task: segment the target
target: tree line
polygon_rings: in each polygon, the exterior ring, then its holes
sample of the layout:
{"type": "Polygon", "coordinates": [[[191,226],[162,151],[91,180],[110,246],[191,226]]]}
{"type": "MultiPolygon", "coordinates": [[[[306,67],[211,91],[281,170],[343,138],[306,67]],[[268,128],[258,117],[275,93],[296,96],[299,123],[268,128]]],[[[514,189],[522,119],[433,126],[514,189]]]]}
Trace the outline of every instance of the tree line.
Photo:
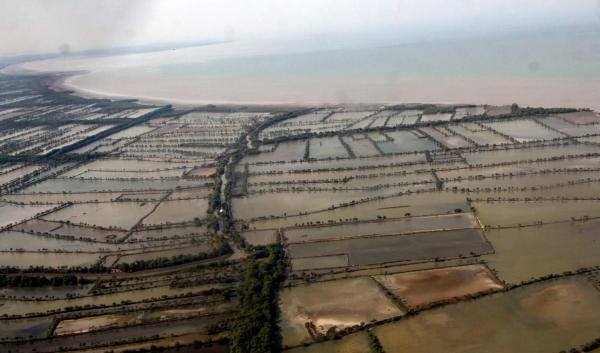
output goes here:
{"type": "Polygon", "coordinates": [[[245,276],[239,290],[240,310],[236,320],[231,324],[230,347],[230,353],[264,353],[280,351],[280,339],[277,324],[278,309],[276,299],[276,294],[285,275],[285,267],[283,251],[279,245],[270,245],[266,250],[267,257],[258,259],[253,258],[249,259],[245,271],[245,276]]]}

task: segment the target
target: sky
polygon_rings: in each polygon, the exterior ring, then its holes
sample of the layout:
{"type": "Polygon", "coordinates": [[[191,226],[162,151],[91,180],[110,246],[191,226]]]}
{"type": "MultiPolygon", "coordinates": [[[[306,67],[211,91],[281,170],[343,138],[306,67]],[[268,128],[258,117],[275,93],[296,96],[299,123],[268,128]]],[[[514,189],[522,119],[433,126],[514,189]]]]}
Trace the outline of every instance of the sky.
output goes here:
{"type": "Polygon", "coordinates": [[[0,0],[0,55],[46,53],[151,44],[214,40],[235,40],[280,38],[289,39],[309,36],[369,34],[417,40],[438,36],[464,36],[531,28],[582,25],[600,27],[600,0],[0,0]]]}

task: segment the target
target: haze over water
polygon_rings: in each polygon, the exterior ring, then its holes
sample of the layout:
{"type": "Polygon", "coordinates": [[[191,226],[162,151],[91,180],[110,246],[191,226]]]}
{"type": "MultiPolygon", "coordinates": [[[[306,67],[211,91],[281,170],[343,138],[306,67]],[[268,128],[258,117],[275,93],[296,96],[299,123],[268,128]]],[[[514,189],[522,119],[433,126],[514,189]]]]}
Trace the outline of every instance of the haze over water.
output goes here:
{"type": "Polygon", "coordinates": [[[98,57],[67,57],[27,63],[7,70],[13,72],[22,69],[36,71],[87,71],[66,79],[65,86],[84,94],[95,96],[128,97],[184,104],[226,103],[239,104],[263,104],[397,103],[408,102],[509,104],[515,102],[521,105],[588,107],[600,110],[600,32],[590,27],[582,29],[516,31],[503,34],[412,42],[370,35],[355,37],[330,37],[316,36],[293,40],[240,40],[196,47],[147,53],[98,57]]]}

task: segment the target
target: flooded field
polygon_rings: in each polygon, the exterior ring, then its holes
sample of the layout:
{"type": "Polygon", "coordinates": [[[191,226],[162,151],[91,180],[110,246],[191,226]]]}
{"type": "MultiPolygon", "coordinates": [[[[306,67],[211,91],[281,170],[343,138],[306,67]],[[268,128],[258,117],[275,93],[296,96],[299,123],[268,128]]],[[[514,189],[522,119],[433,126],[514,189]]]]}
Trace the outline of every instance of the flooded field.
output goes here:
{"type": "Polygon", "coordinates": [[[420,121],[423,122],[446,121],[448,121],[453,117],[453,113],[437,113],[435,114],[423,114],[420,121]]]}
{"type": "Polygon", "coordinates": [[[346,149],[337,137],[327,137],[325,138],[311,139],[309,142],[309,152],[310,150],[309,158],[316,159],[339,158],[343,158],[348,157],[348,153],[346,149]]]}
{"type": "Polygon", "coordinates": [[[351,136],[347,136],[341,137],[348,145],[354,154],[359,157],[368,157],[381,155],[377,147],[374,142],[365,135],[353,135],[351,136]]]}
{"type": "Polygon", "coordinates": [[[492,248],[485,240],[481,231],[476,229],[459,230],[432,232],[427,232],[405,235],[368,238],[299,244],[293,244],[288,247],[292,259],[307,257],[347,254],[349,258],[349,265],[354,266],[393,262],[421,260],[433,260],[437,258],[451,258],[491,252],[492,248]]]}
{"type": "Polygon", "coordinates": [[[325,333],[330,329],[339,330],[343,328],[373,321],[377,321],[396,316],[404,315],[404,311],[391,302],[370,278],[354,279],[319,283],[283,289],[280,293],[280,308],[282,312],[281,325],[284,346],[294,346],[310,340],[325,333]]]}
{"type": "Polygon", "coordinates": [[[195,220],[206,218],[206,211],[208,207],[208,201],[205,199],[191,199],[189,200],[167,201],[161,202],[156,209],[145,218],[142,223],[144,225],[156,225],[174,223],[178,223],[191,222],[195,220]]]}
{"type": "Polygon", "coordinates": [[[450,130],[446,129],[432,127],[430,128],[421,128],[419,131],[431,137],[436,141],[447,148],[467,148],[473,146],[470,142],[463,137],[457,134],[450,130]]]}
{"type": "Polygon", "coordinates": [[[388,195],[398,194],[402,189],[381,189],[371,191],[325,192],[290,192],[258,194],[242,198],[235,198],[233,201],[233,208],[237,218],[245,219],[274,216],[284,216],[313,211],[319,211],[343,204],[355,203],[362,200],[388,195]]]}
{"type": "Polygon", "coordinates": [[[46,335],[52,320],[51,318],[32,318],[30,319],[25,319],[6,321],[8,320],[0,320],[0,339],[9,339],[17,337],[24,338],[42,338],[46,335]]]}
{"type": "Polygon", "coordinates": [[[298,141],[292,141],[278,144],[274,146],[276,148],[271,152],[265,152],[255,155],[246,156],[241,162],[242,164],[247,163],[269,162],[276,161],[298,161],[304,158],[307,141],[303,140],[298,141]]]}
{"type": "Polygon", "coordinates": [[[595,112],[565,108],[532,108],[515,106],[410,104],[338,104],[320,107],[207,104],[199,107],[157,106],[130,100],[94,100],[44,88],[58,77],[0,75],[0,352],[27,353],[75,352],[90,353],[145,351],[223,353],[236,350],[276,351],[267,345],[280,336],[285,352],[391,353],[398,352],[565,352],[598,338],[599,284],[598,280],[600,196],[600,119],[595,112]]]}
{"type": "Polygon", "coordinates": [[[187,237],[195,235],[200,235],[204,234],[208,231],[205,225],[192,225],[183,226],[179,225],[177,226],[173,226],[140,230],[131,232],[131,241],[145,241],[163,239],[174,239],[187,237]]]}
{"type": "Polygon", "coordinates": [[[252,226],[258,229],[271,228],[281,228],[330,222],[342,220],[346,221],[353,220],[373,220],[379,217],[396,218],[414,216],[436,215],[454,213],[458,210],[462,211],[470,208],[466,200],[466,196],[458,193],[448,192],[430,192],[407,194],[400,196],[373,200],[332,210],[327,210],[306,215],[288,217],[279,219],[259,220],[252,222],[252,226]]]}
{"type": "Polygon", "coordinates": [[[503,287],[484,266],[478,265],[466,265],[468,266],[451,267],[440,269],[401,273],[389,275],[374,276],[374,278],[389,290],[400,298],[406,300],[407,304],[411,306],[418,306],[449,299],[456,298],[489,290],[501,289],[503,287]]]}
{"type": "Polygon", "coordinates": [[[546,172],[547,174],[554,170],[563,169],[587,169],[596,167],[600,161],[600,157],[582,157],[578,158],[574,158],[532,162],[522,162],[511,164],[497,166],[493,165],[477,168],[464,168],[444,170],[437,171],[438,178],[446,180],[459,179],[472,179],[484,177],[488,177],[506,175],[512,174],[514,176],[526,173],[536,173],[546,172]]]}
{"type": "Polygon", "coordinates": [[[106,262],[115,265],[126,263],[133,263],[137,261],[148,261],[159,258],[170,258],[180,256],[196,255],[206,253],[213,249],[213,248],[209,242],[204,243],[198,242],[201,244],[190,244],[184,247],[180,247],[173,249],[167,249],[163,250],[157,249],[153,249],[153,251],[146,251],[118,256],[116,260],[111,257],[107,258],[106,262]]]}
{"type": "Polygon", "coordinates": [[[19,268],[26,269],[37,266],[46,266],[50,264],[54,267],[60,268],[64,267],[91,266],[97,264],[100,259],[100,254],[87,254],[83,256],[79,253],[47,252],[22,252],[16,250],[8,252],[0,252],[0,266],[9,267],[13,266],[19,268]]]}
{"type": "Polygon", "coordinates": [[[265,245],[277,242],[277,231],[272,229],[266,229],[268,230],[263,230],[247,231],[242,233],[242,237],[249,243],[253,245],[265,245]]]}
{"type": "Polygon", "coordinates": [[[326,169],[328,170],[342,168],[351,168],[356,169],[359,167],[371,166],[375,167],[382,166],[386,166],[392,164],[407,164],[426,161],[424,153],[414,153],[414,154],[382,156],[366,158],[356,158],[321,161],[307,161],[291,163],[259,164],[249,166],[250,173],[271,173],[275,171],[286,172],[304,170],[321,170],[326,169]]]}
{"type": "Polygon", "coordinates": [[[577,346],[578,343],[590,341],[597,337],[600,318],[596,314],[600,307],[600,293],[582,278],[574,277],[566,279],[546,282],[532,285],[472,301],[435,309],[398,322],[384,325],[374,330],[381,342],[385,351],[390,353],[411,352],[484,352],[505,353],[518,351],[529,352],[550,352],[577,346]]]}
{"type": "Polygon", "coordinates": [[[172,320],[223,312],[231,310],[231,305],[226,303],[219,303],[211,307],[201,305],[197,305],[179,308],[159,309],[153,310],[132,312],[119,314],[111,314],[64,320],[60,321],[54,330],[53,335],[58,336],[84,333],[112,328],[125,326],[147,322],[172,320]]]}
{"type": "Polygon", "coordinates": [[[37,251],[60,251],[62,250],[66,252],[78,251],[89,252],[98,252],[101,248],[107,249],[109,247],[105,244],[101,244],[97,243],[53,238],[12,231],[0,232],[0,250],[37,251]]]}
{"type": "Polygon", "coordinates": [[[350,266],[348,254],[340,254],[336,255],[327,255],[311,256],[296,258],[291,258],[291,267],[293,271],[317,270],[318,269],[328,269],[340,267],[346,267],[350,266]]]}
{"type": "Polygon", "coordinates": [[[63,193],[67,192],[71,193],[103,191],[111,192],[112,191],[132,191],[163,190],[187,187],[202,186],[207,184],[207,181],[188,179],[178,179],[136,180],[119,180],[63,179],[51,179],[22,190],[26,193],[63,193]]]}
{"type": "Polygon", "coordinates": [[[499,278],[510,283],[516,283],[549,274],[557,274],[566,271],[574,271],[581,268],[596,266],[600,244],[597,240],[599,223],[594,221],[587,222],[563,223],[548,225],[518,228],[486,230],[486,235],[495,250],[494,254],[483,256],[490,268],[496,271],[499,278]]]}
{"type": "Polygon", "coordinates": [[[364,236],[377,236],[397,234],[406,234],[430,231],[456,229],[477,228],[478,224],[472,214],[457,214],[453,215],[449,215],[425,217],[414,217],[382,222],[353,223],[343,225],[311,227],[309,228],[295,228],[287,229],[283,232],[284,240],[288,243],[309,242],[313,241],[332,240],[364,236]]]}
{"type": "Polygon", "coordinates": [[[532,201],[512,202],[508,201],[490,202],[476,202],[471,205],[476,208],[478,216],[484,226],[511,226],[528,225],[548,223],[600,217],[600,200],[584,200],[554,201],[550,200],[548,201],[532,201]]]}
{"type": "Polygon", "coordinates": [[[10,203],[0,202],[0,227],[4,227],[10,224],[15,224],[21,222],[34,216],[38,214],[46,211],[51,209],[51,206],[44,206],[22,205],[15,205],[10,203]]]}
{"type": "Polygon", "coordinates": [[[52,193],[38,194],[40,193],[32,194],[17,194],[3,195],[1,199],[17,203],[32,204],[40,203],[45,204],[57,204],[69,202],[105,202],[117,199],[122,195],[122,192],[117,192],[113,193],[109,192],[96,193],[93,192],[89,193],[52,193]]]}
{"type": "Polygon", "coordinates": [[[486,123],[485,125],[496,131],[497,131],[514,139],[519,142],[526,142],[542,140],[549,140],[563,137],[564,135],[541,126],[532,120],[514,120],[512,121],[502,122],[486,123]]]}
{"type": "Polygon", "coordinates": [[[69,306],[78,306],[82,307],[86,305],[94,306],[107,305],[112,305],[124,302],[139,302],[153,298],[160,298],[166,296],[175,296],[179,294],[198,292],[212,287],[209,285],[201,285],[199,286],[184,288],[177,288],[161,287],[110,294],[61,300],[39,301],[21,301],[9,299],[4,300],[0,299],[0,303],[4,304],[0,308],[0,315],[26,315],[36,313],[42,313],[50,311],[62,311],[69,306]]]}
{"type": "Polygon", "coordinates": [[[571,171],[567,172],[561,172],[534,174],[530,174],[515,176],[506,176],[448,182],[443,185],[450,190],[486,191],[497,191],[510,189],[515,190],[526,188],[533,190],[544,187],[548,188],[552,187],[565,186],[579,182],[585,182],[597,179],[597,172],[586,172],[571,171]]]}
{"type": "Polygon", "coordinates": [[[391,140],[385,140],[377,141],[377,145],[385,154],[395,153],[399,153],[434,150],[439,149],[435,142],[424,136],[419,136],[411,131],[395,131],[387,133],[391,140]]]}
{"type": "Polygon", "coordinates": [[[469,123],[463,123],[465,124],[450,125],[446,128],[470,140],[475,144],[479,146],[498,145],[506,144],[510,144],[513,142],[511,140],[475,124],[469,123]]]}
{"type": "Polygon", "coordinates": [[[559,118],[569,122],[569,123],[581,125],[594,124],[600,124],[600,118],[597,113],[589,111],[580,111],[582,112],[569,113],[559,114],[557,115],[559,118]]]}
{"type": "Polygon", "coordinates": [[[289,350],[286,352],[295,353],[319,353],[323,352],[340,353],[364,353],[370,351],[369,341],[366,333],[362,332],[349,335],[339,340],[331,341],[326,342],[305,347],[300,347],[289,350]]]}
{"type": "Polygon", "coordinates": [[[151,212],[156,205],[152,203],[120,202],[116,203],[83,204],[73,205],[47,215],[43,219],[83,225],[104,227],[105,228],[110,228],[114,227],[126,230],[131,229],[144,216],[151,212]]]}
{"type": "Polygon", "coordinates": [[[29,165],[5,171],[0,173],[0,185],[3,185],[12,182],[29,174],[42,168],[37,165],[29,165]]]}
{"type": "Polygon", "coordinates": [[[540,159],[549,159],[555,157],[582,155],[593,153],[600,153],[600,146],[593,146],[581,144],[573,144],[564,146],[548,146],[525,148],[522,149],[518,148],[502,150],[503,149],[478,152],[471,152],[463,154],[467,162],[471,165],[488,164],[515,161],[524,161],[540,159]]]}

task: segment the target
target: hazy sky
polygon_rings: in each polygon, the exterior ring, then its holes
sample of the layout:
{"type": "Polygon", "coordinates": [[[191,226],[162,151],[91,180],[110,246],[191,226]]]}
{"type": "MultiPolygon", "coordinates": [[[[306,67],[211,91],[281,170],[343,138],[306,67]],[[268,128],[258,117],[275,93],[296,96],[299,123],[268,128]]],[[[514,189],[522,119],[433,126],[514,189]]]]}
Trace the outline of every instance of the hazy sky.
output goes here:
{"type": "Polygon", "coordinates": [[[451,36],[535,26],[548,26],[582,24],[600,27],[600,0],[0,0],[0,55],[42,52],[55,52],[66,45],[73,50],[167,42],[209,40],[309,36],[326,34],[367,33],[407,38],[439,34],[451,36]]]}

